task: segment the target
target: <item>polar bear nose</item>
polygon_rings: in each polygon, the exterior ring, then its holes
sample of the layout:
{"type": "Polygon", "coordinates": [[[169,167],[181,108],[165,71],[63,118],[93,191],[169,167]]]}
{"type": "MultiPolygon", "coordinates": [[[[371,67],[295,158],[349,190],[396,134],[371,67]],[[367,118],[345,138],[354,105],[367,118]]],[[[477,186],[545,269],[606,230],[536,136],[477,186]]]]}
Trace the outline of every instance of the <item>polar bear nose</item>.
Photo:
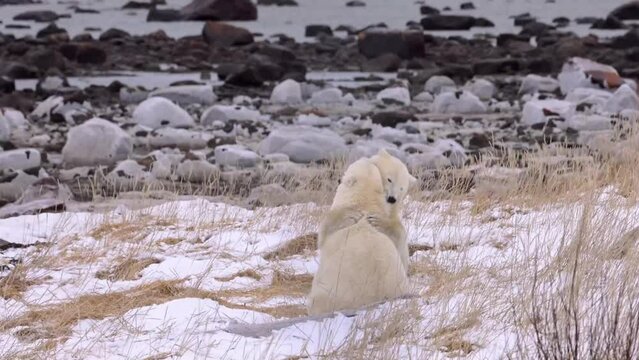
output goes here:
{"type": "Polygon", "coordinates": [[[392,196],[391,196],[387,198],[387,202],[392,204],[396,203],[396,198],[392,196]]]}

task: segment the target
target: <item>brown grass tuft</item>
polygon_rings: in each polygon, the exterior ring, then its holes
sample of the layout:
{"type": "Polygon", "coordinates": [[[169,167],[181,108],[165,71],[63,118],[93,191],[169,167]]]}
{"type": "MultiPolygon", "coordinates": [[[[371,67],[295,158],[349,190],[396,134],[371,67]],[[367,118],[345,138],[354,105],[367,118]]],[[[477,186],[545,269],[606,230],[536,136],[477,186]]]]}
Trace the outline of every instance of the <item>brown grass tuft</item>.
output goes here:
{"type": "Polygon", "coordinates": [[[318,237],[317,232],[296,237],[289,241],[277,249],[264,255],[264,259],[269,260],[283,260],[291,257],[295,255],[298,255],[317,250],[317,245],[318,237]]]}
{"type": "Polygon", "coordinates": [[[221,281],[230,281],[236,278],[241,277],[247,277],[252,278],[258,281],[261,280],[262,276],[256,271],[252,269],[247,269],[231,275],[230,276],[222,277],[215,277],[216,280],[221,281]]]}
{"type": "Polygon", "coordinates": [[[103,280],[117,281],[132,280],[138,280],[141,276],[141,271],[153,264],[157,264],[161,262],[159,259],[153,258],[144,258],[140,259],[128,258],[122,260],[118,265],[107,270],[98,271],[96,274],[96,278],[103,280]]]}
{"type": "Polygon", "coordinates": [[[0,298],[6,299],[19,300],[21,299],[24,292],[27,291],[30,286],[37,285],[39,281],[27,278],[27,272],[23,266],[18,266],[8,275],[0,279],[0,298]]]}

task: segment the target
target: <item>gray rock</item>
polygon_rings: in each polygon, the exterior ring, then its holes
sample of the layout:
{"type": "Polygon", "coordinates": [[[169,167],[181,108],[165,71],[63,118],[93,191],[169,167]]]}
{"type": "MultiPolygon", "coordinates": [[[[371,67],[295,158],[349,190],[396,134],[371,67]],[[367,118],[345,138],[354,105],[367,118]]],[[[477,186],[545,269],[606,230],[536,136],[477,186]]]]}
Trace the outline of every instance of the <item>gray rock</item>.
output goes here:
{"type": "Polygon", "coordinates": [[[328,159],[345,155],[347,151],[346,143],[339,135],[332,131],[327,129],[321,129],[305,126],[289,126],[273,130],[259,145],[259,154],[266,155],[276,153],[283,153],[289,156],[291,161],[299,163],[306,163],[328,159]]]}

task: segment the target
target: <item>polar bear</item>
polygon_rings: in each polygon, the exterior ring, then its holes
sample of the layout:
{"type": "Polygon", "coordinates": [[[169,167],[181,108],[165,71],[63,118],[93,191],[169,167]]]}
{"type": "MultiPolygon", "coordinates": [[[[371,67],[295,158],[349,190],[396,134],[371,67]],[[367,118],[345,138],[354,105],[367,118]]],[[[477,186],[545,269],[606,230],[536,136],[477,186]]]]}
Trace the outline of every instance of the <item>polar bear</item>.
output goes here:
{"type": "Polygon", "coordinates": [[[318,270],[314,278],[308,300],[308,315],[317,315],[338,310],[353,310],[380,301],[399,297],[409,292],[409,284],[405,269],[398,252],[393,243],[386,235],[378,231],[365,218],[363,218],[355,224],[337,231],[327,237],[320,251],[320,262],[318,270]]]}
{"type": "Polygon", "coordinates": [[[401,212],[401,205],[410,187],[416,180],[400,160],[390,155],[386,150],[382,149],[374,156],[370,158],[363,158],[351,164],[345,173],[338,188],[329,212],[320,226],[318,245],[320,249],[326,237],[336,231],[357,223],[363,216],[367,217],[369,222],[379,231],[385,234],[392,240],[396,247],[407,271],[409,254],[405,229],[400,220],[401,212]]]}
{"type": "Polygon", "coordinates": [[[408,249],[405,230],[400,220],[401,203],[414,179],[400,160],[382,150],[371,158],[359,159],[347,169],[338,188],[331,208],[320,228],[318,243],[320,254],[320,264],[314,279],[308,301],[309,314],[314,315],[335,310],[354,309],[364,305],[406,294],[408,290],[408,249]]]}

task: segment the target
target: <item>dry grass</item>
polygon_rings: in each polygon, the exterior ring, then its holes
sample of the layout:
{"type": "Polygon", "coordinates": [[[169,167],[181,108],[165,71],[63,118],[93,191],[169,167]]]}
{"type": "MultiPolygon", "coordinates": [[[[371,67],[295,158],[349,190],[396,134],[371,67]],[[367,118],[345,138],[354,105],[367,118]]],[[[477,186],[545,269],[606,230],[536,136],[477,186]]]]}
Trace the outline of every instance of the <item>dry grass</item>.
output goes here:
{"type": "MultiPolygon", "coordinates": [[[[79,321],[88,319],[99,320],[111,317],[121,316],[130,310],[146,306],[164,303],[176,299],[193,297],[211,299],[229,308],[257,311],[269,314],[275,317],[295,317],[304,315],[306,311],[304,307],[295,305],[263,306],[243,303],[239,304],[232,301],[233,297],[253,297],[257,303],[279,296],[294,296],[304,294],[308,291],[312,279],[310,275],[297,276],[280,274],[275,277],[270,287],[247,290],[231,290],[209,291],[183,286],[179,280],[169,281],[158,281],[142,285],[127,291],[98,294],[84,295],[70,301],[48,306],[33,306],[25,313],[16,318],[0,322],[0,332],[18,328],[15,335],[23,339],[31,341],[40,340],[48,340],[46,347],[53,348],[56,342],[63,341],[71,334],[71,330],[79,321]]],[[[21,288],[17,288],[6,295],[15,296],[21,288]]]]}
{"type": "Polygon", "coordinates": [[[28,288],[39,283],[39,281],[27,278],[27,272],[24,266],[19,265],[8,275],[6,277],[0,278],[0,298],[7,299],[20,300],[24,292],[28,290],[28,288]]]}
{"type": "Polygon", "coordinates": [[[236,278],[241,277],[246,277],[254,279],[258,281],[261,280],[262,276],[256,271],[252,269],[247,269],[225,277],[216,277],[215,279],[219,281],[230,281],[236,278]]]}
{"type": "Polygon", "coordinates": [[[150,265],[160,263],[161,261],[155,258],[144,258],[140,259],[130,258],[125,259],[120,259],[120,263],[110,269],[99,271],[95,274],[98,279],[113,281],[136,280],[142,277],[140,272],[150,265]]]}
{"type": "Polygon", "coordinates": [[[287,242],[275,250],[264,255],[264,260],[284,260],[296,255],[303,255],[317,250],[317,233],[313,233],[299,236],[287,242]]]}

